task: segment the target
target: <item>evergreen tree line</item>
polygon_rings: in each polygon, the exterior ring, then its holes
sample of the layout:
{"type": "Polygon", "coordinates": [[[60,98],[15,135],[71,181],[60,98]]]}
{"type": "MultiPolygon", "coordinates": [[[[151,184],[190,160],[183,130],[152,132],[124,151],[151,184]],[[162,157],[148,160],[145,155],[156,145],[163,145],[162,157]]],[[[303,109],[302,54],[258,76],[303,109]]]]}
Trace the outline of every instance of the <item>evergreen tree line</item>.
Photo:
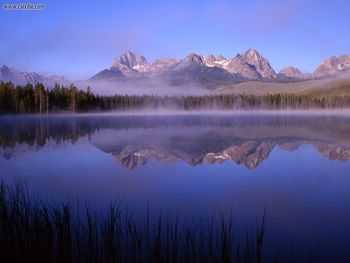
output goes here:
{"type": "Polygon", "coordinates": [[[74,112],[84,112],[116,110],[120,111],[129,110],[156,109],[193,110],[198,110],[202,109],[211,110],[220,109],[224,110],[237,109],[321,109],[344,108],[350,107],[350,96],[320,96],[289,94],[271,94],[259,96],[249,95],[232,95],[228,94],[216,95],[186,96],[169,96],[147,95],[124,95],[104,96],[93,94],[88,86],[87,91],[79,90],[73,84],[66,88],[57,84],[51,90],[39,83],[35,85],[29,84],[22,86],[15,86],[10,82],[6,83],[0,82],[0,113],[37,113],[74,112]]]}

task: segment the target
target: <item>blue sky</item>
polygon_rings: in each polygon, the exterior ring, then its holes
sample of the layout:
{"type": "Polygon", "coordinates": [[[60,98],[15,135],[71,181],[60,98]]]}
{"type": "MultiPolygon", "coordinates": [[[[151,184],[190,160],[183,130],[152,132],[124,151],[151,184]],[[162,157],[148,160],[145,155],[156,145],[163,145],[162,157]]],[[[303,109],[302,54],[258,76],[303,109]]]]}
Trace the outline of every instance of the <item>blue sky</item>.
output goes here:
{"type": "MultiPolygon", "coordinates": [[[[99,71],[110,66],[113,58],[127,50],[137,51],[151,61],[159,57],[183,57],[190,53],[223,55],[227,57],[231,57],[249,48],[254,48],[270,60],[271,65],[278,71],[285,66],[296,66],[304,71],[311,71],[325,59],[333,55],[350,54],[350,0],[344,0],[274,0],[188,1],[162,1],[158,0],[140,1],[71,1],[67,0],[53,1],[36,0],[31,3],[44,3],[47,7],[41,11],[0,11],[0,33],[1,37],[0,52],[0,63],[28,71],[34,71],[44,74],[61,74],[73,80],[87,78],[99,71]]],[[[6,3],[23,3],[17,1],[1,0],[1,4],[6,3]]]]}

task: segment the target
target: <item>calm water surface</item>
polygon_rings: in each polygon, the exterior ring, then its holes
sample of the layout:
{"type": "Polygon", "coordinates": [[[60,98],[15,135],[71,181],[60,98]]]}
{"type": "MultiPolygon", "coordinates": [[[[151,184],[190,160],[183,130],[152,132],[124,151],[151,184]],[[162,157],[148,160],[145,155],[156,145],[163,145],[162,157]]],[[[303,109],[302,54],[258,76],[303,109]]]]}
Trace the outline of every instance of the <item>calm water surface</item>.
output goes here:
{"type": "Polygon", "coordinates": [[[267,215],[266,236],[266,246],[268,250],[279,250],[298,249],[300,245],[315,248],[323,255],[342,260],[350,259],[350,117],[292,116],[146,116],[97,116],[62,116],[40,117],[6,116],[0,118],[0,178],[10,183],[17,179],[25,179],[32,191],[44,200],[64,200],[77,197],[87,201],[97,210],[105,208],[111,200],[122,199],[135,214],[143,215],[149,205],[154,213],[161,211],[179,212],[183,217],[210,217],[215,209],[228,213],[232,211],[238,231],[244,232],[254,227],[266,208],[267,215]]]}

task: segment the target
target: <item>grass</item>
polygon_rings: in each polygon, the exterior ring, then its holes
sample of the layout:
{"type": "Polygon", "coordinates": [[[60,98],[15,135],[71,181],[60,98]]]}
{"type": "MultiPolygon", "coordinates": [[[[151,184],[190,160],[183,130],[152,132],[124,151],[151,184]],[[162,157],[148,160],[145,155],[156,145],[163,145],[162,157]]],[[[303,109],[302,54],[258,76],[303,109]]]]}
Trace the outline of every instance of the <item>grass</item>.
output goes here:
{"type": "MultiPolygon", "coordinates": [[[[137,218],[130,213],[127,208],[123,209],[119,203],[112,204],[106,213],[99,214],[91,210],[88,205],[80,206],[79,201],[74,204],[68,202],[51,205],[44,204],[30,195],[25,184],[17,183],[11,186],[1,183],[0,188],[0,254],[2,262],[54,262],[155,262],[186,262],[190,263],[239,262],[263,262],[263,245],[265,237],[265,213],[257,224],[255,234],[251,235],[247,234],[244,239],[239,239],[235,234],[232,215],[228,217],[213,212],[212,218],[198,221],[184,220],[179,215],[171,216],[167,214],[160,214],[155,220],[150,215],[149,207],[144,219],[137,218]]],[[[290,257],[280,262],[304,262],[299,258],[294,261],[290,257]]],[[[306,262],[314,262],[312,259],[306,262]]]]}

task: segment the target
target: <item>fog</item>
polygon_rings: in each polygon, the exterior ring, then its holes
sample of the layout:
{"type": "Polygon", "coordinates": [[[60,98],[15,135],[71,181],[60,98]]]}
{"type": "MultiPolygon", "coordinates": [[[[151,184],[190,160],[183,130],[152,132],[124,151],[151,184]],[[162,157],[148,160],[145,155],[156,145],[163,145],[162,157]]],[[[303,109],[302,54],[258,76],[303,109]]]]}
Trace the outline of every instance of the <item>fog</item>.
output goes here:
{"type": "Polygon", "coordinates": [[[79,81],[74,84],[80,89],[86,90],[88,86],[90,87],[92,92],[99,95],[154,95],[165,96],[188,95],[199,95],[214,94],[214,92],[203,87],[193,82],[189,82],[185,84],[182,83],[178,85],[170,85],[167,81],[156,78],[150,79],[129,80],[121,81],[79,81]]]}
{"type": "MultiPolygon", "coordinates": [[[[215,115],[226,116],[290,116],[335,116],[350,117],[350,109],[323,109],[301,110],[272,110],[260,109],[244,110],[240,109],[234,110],[188,110],[190,111],[171,109],[148,109],[146,108],[141,110],[115,111],[98,112],[82,113],[61,113],[51,114],[49,115],[62,116],[72,116],[76,117],[80,116],[84,117],[89,116],[171,116],[175,115],[179,116],[182,115],[186,116],[205,115],[211,116],[215,115]]],[[[31,115],[34,116],[42,116],[40,115],[31,115]]],[[[25,115],[29,117],[29,114],[25,115]]]]}

